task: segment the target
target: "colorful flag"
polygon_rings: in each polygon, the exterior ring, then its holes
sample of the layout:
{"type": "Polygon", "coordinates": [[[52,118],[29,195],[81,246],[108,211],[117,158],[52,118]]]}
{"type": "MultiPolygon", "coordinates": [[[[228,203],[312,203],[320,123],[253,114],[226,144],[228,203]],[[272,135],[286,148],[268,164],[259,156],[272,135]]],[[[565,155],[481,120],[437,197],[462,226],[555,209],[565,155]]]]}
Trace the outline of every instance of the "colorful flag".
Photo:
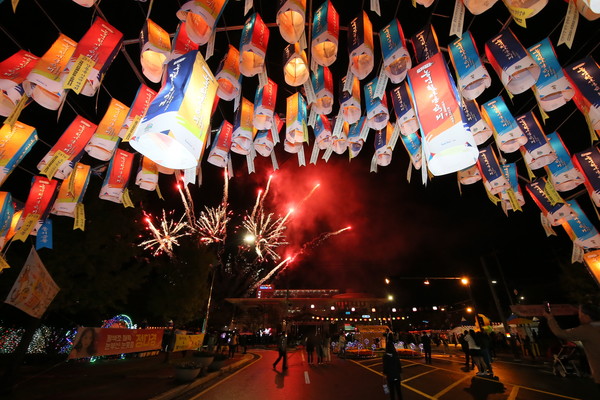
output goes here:
{"type": "Polygon", "coordinates": [[[231,151],[238,154],[245,155],[249,155],[256,132],[253,126],[254,105],[248,100],[242,97],[242,102],[235,115],[234,126],[232,137],[231,151]]]}
{"type": "Polygon", "coordinates": [[[510,189],[510,184],[498,162],[497,157],[491,145],[489,145],[479,151],[479,157],[477,163],[484,185],[489,192],[494,195],[510,189]]]}
{"type": "Polygon", "coordinates": [[[333,93],[333,79],[332,74],[329,68],[319,65],[316,71],[311,76],[313,88],[316,96],[316,100],[312,105],[312,109],[316,114],[327,115],[332,112],[334,96],[333,93]]]}
{"type": "Polygon", "coordinates": [[[432,25],[428,24],[424,29],[412,36],[411,41],[417,63],[422,63],[440,52],[437,36],[432,25]]]}
{"type": "Polygon", "coordinates": [[[255,128],[259,130],[267,130],[271,128],[273,121],[277,97],[278,85],[270,79],[268,79],[268,83],[261,87],[260,85],[257,89],[254,101],[254,108],[253,123],[255,128]]]}
{"type": "Polygon", "coordinates": [[[378,83],[378,77],[369,82],[364,87],[364,93],[366,105],[367,123],[369,128],[376,130],[380,130],[386,127],[387,123],[389,120],[389,114],[387,104],[387,97],[384,91],[382,98],[375,97],[374,91],[378,83]]]}
{"type": "Polygon", "coordinates": [[[463,110],[464,120],[474,137],[476,144],[480,145],[486,142],[493,134],[493,132],[486,121],[482,118],[478,104],[475,100],[463,100],[461,105],[463,110]]]}
{"type": "Polygon", "coordinates": [[[214,139],[213,139],[211,148],[207,160],[211,164],[221,168],[226,167],[230,157],[229,153],[231,148],[232,142],[233,125],[225,119],[221,125],[214,139]]]}
{"type": "Polygon", "coordinates": [[[44,221],[48,216],[57,194],[58,181],[40,176],[34,176],[28,197],[22,214],[17,224],[16,228],[15,239],[25,241],[30,234],[35,236],[44,221]]]}
{"type": "Polygon", "coordinates": [[[124,122],[119,132],[119,137],[127,142],[135,129],[136,129],[137,125],[145,115],[151,103],[157,95],[157,93],[144,84],[141,84],[138,90],[124,122]]]}

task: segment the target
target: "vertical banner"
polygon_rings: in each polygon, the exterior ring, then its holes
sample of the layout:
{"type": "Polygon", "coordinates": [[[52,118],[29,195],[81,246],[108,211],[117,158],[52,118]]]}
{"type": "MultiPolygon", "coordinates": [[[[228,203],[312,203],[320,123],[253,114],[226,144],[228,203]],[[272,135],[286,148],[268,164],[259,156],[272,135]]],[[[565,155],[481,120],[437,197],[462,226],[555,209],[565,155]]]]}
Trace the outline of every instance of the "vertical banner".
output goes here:
{"type": "Polygon", "coordinates": [[[302,143],[308,141],[306,134],[307,107],[306,102],[299,92],[297,92],[287,98],[286,103],[286,139],[291,143],[302,143]]]}
{"type": "Polygon", "coordinates": [[[0,127],[0,184],[1,186],[14,169],[29,152],[38,139],[37,133],[35,128],[17,121],[12,126],[5,124],[0,127]]]}
{"type": "Polygon", "coordinates": [[[123,203],[123,194],[128,184],[132,168],[134,158],[134,154],[120,149],[117,149],[109,165],[99,196],[100,199],[111,201],[119,204],[123,203]]]}
{"type": "Polygon", "coordinates": [[[403,144],[409,155],[411,162],[415,169],[419,170],[422,165],[422,145],[420,137],[418,133],[413,133],[406,135],[401,135],[401,139],[403,144]]]}
{"type": "Polygon", "coordinates": [[[311,54],[318,65],[329,66],[337,59],[339,28],[339,16],[332,3],[328,0],[321,4],[314,14],[312,28],[311,54]]]}
{"type": "Polygon", "coordinates": [[[517,167],[515,163],[510,163],[502,165],[503,172],[510,186],[510,189],[501,192],[500,195],[503,210],[522,211],[522,207],[525,203],[524,197],[518,182],[517,167]]]}

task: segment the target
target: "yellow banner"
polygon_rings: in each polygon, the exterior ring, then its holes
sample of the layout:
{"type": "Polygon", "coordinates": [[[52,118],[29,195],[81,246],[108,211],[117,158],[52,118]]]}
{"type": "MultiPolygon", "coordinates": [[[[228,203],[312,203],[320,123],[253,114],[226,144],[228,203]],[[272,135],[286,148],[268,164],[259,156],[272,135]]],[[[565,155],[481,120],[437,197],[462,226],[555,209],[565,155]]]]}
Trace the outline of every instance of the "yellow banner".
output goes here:
{"type": "Polygon", "coordinates": [[[550,180],[547,180],[544,187],[544,192],[547,196],[549,201],[550,201],[551,205],[555,205],[558,203],[564,203],[564,201],[560,195],[556,190],[550,180]]]}
{"type": "Polygon", "coordinates": [[[78,167],[78,162],[73,168],[73,169],[69,175],[68,186],[68,194],[73,195],[75,194],[75,186],[76,178],[78,167]]]}
{"type": "Polygon", "coordinates": [[[16,121],[17,121],[29,98],[26,94],[23,94],[21,98],[9,116],[6,118],[5,123],[6,124],[12,127],[16,121]]]}
{"type": "Polygon", "coordinates": [[[159,198],[159,199],[164,200],[164,199],[160,190],[160,188],[158,183],[157,181],[156,188],[157,189],[155,189],[159,198]]]}
{"type": "Polygon", "coordinates": [[[522,27],[526,28],[526,18],[527,18],[533,13],[533,9],[514,7],[507,5],[507,7],[513,18],[518,25],[522,27]]]}
{"type": "Polygon", "coordinates": [[[574,0],[570,0],[559,39],[557,45],[566,44],[569,49],[571,49],[574,39],[578,23],[579,13],[576,4],[574,0]]]}
{"type": "Polygon", "coordinates": [[[4,269],[9,269],[10,267],[10,266],[4,258],[4,257],[0,255],[0,271],[2,271],[4,269]]]}
{"type": "Polygon", "coordinates": [[[502,200],[492,194],[484,185],[486,193],[488,197],[493,204],[496,205],[502,200]]]}
{"type": "Polygon", "coordinates": [[[522,209],[519,203],[515,193],[513,189],[511,188],[506,191],[507,194],[513,211],[522,211],[522,209]]]}
{"type": "Polygon", "coordinates": [[[64,89],[72,89],[75,93],[80,94],[81,91],[86,82],[86,79],[96,62],[82,54],[78,58],[68,75],[63,86],[64,89]]]}
{"type": "Polygon", "coordinates": [[[122,198],[122,202],[125,208],[132,207],[130,208],[134,208],[134,205],[130,197],[129,192],[127,188],[125,188],[123,192],[122,198]]]}
{"type": "Polygon", "coordinates": [[[204,333],[200,334],[194,335],[185,335],[175,334],[175,343],[173,349],[174,352],[179,351],[190,350],[194,350],[198,349],[202,346],[204,338],[204,333]]]}
{"type": "Polygon", "coordinates": [[[13,240],[19,240],[25,242],[30,233],[33,229],[37,223],[40,217],[40,214],[29,214],[25,219],[24,223],[20,228],[15,234],[13,240]]]}
{"type": "Polygon", "coordinates": [[[74,225],[73,230],[80,229],[78,230],[85,231],[85,215],[84,204],[79,202],[76,206],[75,211],[74,225]]]}
{"type": "Polygon", "coordinates": [[[40,174],[48,177],[48,179],[52,179],[58,169],[63,163],[69,159],[69,155],[58,149],[55,154],[54,154],[49,162],[44,166],[40,172],[40,174]]]}

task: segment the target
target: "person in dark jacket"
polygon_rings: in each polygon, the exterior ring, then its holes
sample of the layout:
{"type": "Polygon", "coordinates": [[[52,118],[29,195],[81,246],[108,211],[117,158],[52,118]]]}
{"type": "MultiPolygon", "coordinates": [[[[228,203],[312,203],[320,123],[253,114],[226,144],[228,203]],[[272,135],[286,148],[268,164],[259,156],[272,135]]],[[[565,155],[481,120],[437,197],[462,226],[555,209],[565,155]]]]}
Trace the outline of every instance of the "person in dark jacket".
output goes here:
{"type": "Polygon", "coordinates": [[[423,346],[423,351],[425,355],[425,360],[426,364],[430,364],[432,363],[432,359],[431,357],[432,353],[431,340],[432,342],[431,336],[432,335],[428,332],[421,337],[421,342],[423,346]]]}
{"type": "Polygon", "coordinates": [[[402,370],[400,359],[392,341],[390,339],[386,344],[385,354],[383,356],[383,372],[387,379],[387,383],[391,400],[402,400],[401,383],[401,368],[402,370]]]}
{"type": "Polygon", "coordinates": [[[282,368],[284,371],[287,370],[287,335],[284,333],[280,333],[280,337],[278,339],[278,353],[279,353],[278,357],[274,363],[273,364],[273,369],[275,369],[280,360],[283,359],[283,363],[282,361],[283,366],[282,368]]]}

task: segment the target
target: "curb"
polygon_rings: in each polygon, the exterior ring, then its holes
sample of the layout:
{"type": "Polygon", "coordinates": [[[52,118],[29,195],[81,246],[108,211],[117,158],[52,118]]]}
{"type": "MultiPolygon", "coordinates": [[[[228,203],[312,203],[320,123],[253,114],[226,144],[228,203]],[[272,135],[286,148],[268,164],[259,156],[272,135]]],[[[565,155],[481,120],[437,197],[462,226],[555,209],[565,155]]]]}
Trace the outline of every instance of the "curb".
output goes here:
{"type": "Polygon", "coordinates": [[[182,384],[175,388],[168,390],[168,391],[153,397],[149,400],[169,400],[185,394],[196,387],[201,386],[211,381],[216,379],[225,374],[240,368],[251,361],[255,357],[248,352],[242,359],[226,366],[217,371],[211,372],[204,376],[196,379],[192,382],[187,384],[182,384]]]}

